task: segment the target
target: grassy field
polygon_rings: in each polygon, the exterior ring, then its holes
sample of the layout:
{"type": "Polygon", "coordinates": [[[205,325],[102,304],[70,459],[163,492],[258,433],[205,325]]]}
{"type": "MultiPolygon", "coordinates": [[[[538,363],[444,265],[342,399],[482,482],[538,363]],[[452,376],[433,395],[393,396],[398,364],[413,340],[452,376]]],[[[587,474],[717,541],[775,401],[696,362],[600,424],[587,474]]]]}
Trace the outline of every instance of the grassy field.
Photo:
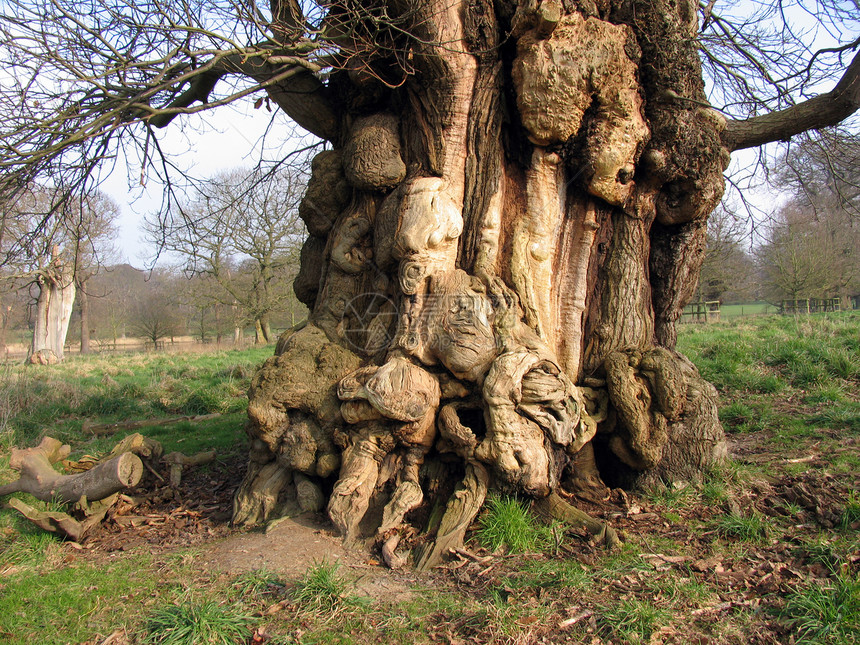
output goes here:
{"type": "MultiPolygon", "coordinates": [[[[580,531],[539,524],[522,501],[495,497],[470,534],[468,547],[477,557],[428,574],[387,574],[371,559],[369,566],[407,591],[396,596],[371,597],[360,591],[353,571],[327,560],[310,563],[303,577],[287,578],[265,571],[232,575],[202,573],[198,563],[209,547],[206,540],[187,547],[161,542],[108,551],[103,540],[79,548],[30,526],[8,510],[0,511],[0,642],[111,645],[150,643],[803,643],[853,644],[860,640],[860,314],[844,313],[799,318],[759,317],[707,326],[685,325],[678,344],[722,393],[721,416],[730,440],[732,461],[700,484],[613,495],[607,502],[588,509],[610,521],[626,539],[622,549],[609,553],[580,531]]],[[[0,483],[13,479],[7,462],[10,447],[34,445],[45,433],[71,443],[75,455],[104,453],[122,436],[96,440],[81,433],[84,423],[219,412],[223,415],[206,423],[147,427],[138,431],[186,453],[214,446],[224,467],[233,468],[248,450],[242,428],[245,391],[254,368],[272,348],[208,354],[150,355],[74,359],[52,368],[0,367],[0,483]]]]}
{"type": "Polygon", "coordinates": [[[773,314],[777,313],[777,307],[760,301],[756,303],[722,305],[720,309],[720,315],[722,320],[729,320],[734,318],[750,316],[757,316],[767,314],[773,314]]]}

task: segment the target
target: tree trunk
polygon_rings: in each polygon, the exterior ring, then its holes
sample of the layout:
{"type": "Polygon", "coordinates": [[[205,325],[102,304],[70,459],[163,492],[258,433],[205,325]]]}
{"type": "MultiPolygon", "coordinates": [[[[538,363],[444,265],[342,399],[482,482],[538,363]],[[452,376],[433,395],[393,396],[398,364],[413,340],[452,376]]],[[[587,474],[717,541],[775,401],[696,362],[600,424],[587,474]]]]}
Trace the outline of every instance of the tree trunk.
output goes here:
{"type": "Polygon", "coordinates": [[[7,342],[8,328],[11,315],[12,307],[11,305],[7,305],[4,310],[0,311],[0,317],[2,317],[2,325],[0,325],[0,352],[7,353],[8,351],[7,342]]]}
{"type": "Polygon", "coordinates": [[[261,316],[258,322],[262,337],[264,343],[268,343],[272,342],[273,338],[270,321],[269,314],[264,314],[266,315],[261,316]]]}
{"type": "Polygon", "coordinates": [[[39,292],[33,339],[29,350],[28,361],[32,363],[50,364],[62,361],[64,357],[64,346],[72,311],[76,290],[71,268],[56,254],[50,264],[40,272],[37,281],[39,292]]]}
{"type": "Polygon", "coordinates": [[[213,307],[214,307],[214,317],[216,333],[216,345],[220,348],[222,341],[222,332],[220,314],[220,307],[218,303],[215,303],[213,307]]]}
{"type": "MultiPolygon", "coordinates": [[[[282,335],[275,352],[254,378],[250,392],[251,467],[235,504],[235,521],[263,521],[291,505],[298,474],[331,492],[327,510],[338,529],[350,540],[390,533],[435,505],[445,509],[440,545],[453,546],[484,501],[486,487],[543,498],[560,488],[600,482],[633,484],[648,477],[693,479],[724,457],[724,444],[711,389],[688,361],[674,351],[676,322],[695,288],[704,251],[705,219],[721,197],[727,155],[720,145],[721,117],[707,108],[695,45],[695,5],[664,0],[640,0],[629,3],[520,3],[483,0],[433,0],[412,6],[412,72],[401,85],[392,76],[397,66],[380,48],[330,81],[357,111],[344,117],[332,150],[318,154],[300,212],[311,234],[304,247],[295,295],[312,309],[307,326],[282,335]]],[[[423,550],[421,566],[432,566],[444,553],[431,545],[423,550]]]]}
{"type": "Polygon", "coordinates": [[[86,291],[86,281],[79,283],[77,293],[78,297],[80,314],[80,354],[86,354],[90,353],[90,333],[89,308],[88,295],[86,291]]]}

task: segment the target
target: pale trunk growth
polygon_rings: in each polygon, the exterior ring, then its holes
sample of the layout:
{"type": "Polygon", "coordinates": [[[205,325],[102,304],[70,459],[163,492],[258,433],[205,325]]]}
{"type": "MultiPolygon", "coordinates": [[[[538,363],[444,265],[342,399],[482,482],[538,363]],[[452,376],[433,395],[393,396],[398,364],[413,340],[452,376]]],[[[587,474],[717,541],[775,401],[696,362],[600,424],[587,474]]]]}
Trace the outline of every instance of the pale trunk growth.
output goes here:
{"type": "MultiPolygon", "coordinates": [[[[713,390],[674,349],[674,324],[695,284],[701,260],[702,223],[723,192],[720,120],[698,106],[704,95],[688,6],[648,0],[614,8],[561,9],[561,3],[493,3],[486,0],[437,0],[416,5],[413,73],[401,88],[384,88],[369,73],[376,60],[331,79],[348,87],[363,116],[344,116],[330,150],[318,155],[300,212],[311,234],[303,250],[295,294],[312,309],[308,325],[282,335],[276,350],[251,383],[248,430],[252,441],[249,472],[235,500],[235,521],[249,523],[309,508],[329,489],[328,513],[347,540],[380,539],[391,562],[405,522],[422,522],[434,503],[446,504],[440,523],[425,527],[433,537],[416,557],[420,567],[431,566],[460,541],[491,488],[560,501],[557,489],[578,490],[651,478],[691,479],[725,454],[713,390]],[[657,99],[667,92],[693,100],[669,105],[657,99]]],[[[551,504],[554,516],[580,517],[551,504]]]]}
{"type": "Polygon", "coordinates": [[[39,291],[33,337],[28,360],[32,363],[49,364],[64,360],[64,346],[72,311],[76,289],[70,265],[66,264],[59,255],[55,255],[50,264],[44,269],[40,271],[37,280],[39,291]]]}

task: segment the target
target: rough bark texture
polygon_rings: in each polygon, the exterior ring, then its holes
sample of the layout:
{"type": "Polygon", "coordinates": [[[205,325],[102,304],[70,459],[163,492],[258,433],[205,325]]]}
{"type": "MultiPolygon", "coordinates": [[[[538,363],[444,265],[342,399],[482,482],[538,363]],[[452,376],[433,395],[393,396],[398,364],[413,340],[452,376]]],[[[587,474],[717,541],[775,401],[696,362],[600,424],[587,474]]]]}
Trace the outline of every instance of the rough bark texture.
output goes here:
{"type": "Polygon", "coordinates": [[[55,471],[51,464],[64,459],[69,453],[69,446],[47,436],[37,448],[12,450],[9,466],[20,473],[19,480],[0,487],[0,496],[16,492],[26,492],[43,501],[77,502],[83,495],[90,501],[99,500],[138,483],[143,473],[143,464],[138,456],[130,452],[125,452],[85,472],[72,475],[61,475],[55,471]]]}
{"type": "Polygon", "coordinates": [[[695,6],[668,0],[590,3],[428,0],[412,8],[411,75],[395,87],[376,82],[394,62],[383,53],[365,62],[364,73],[336,71],[329,82],[346,99],[333,149],[318,155],[300,212],[311,234],[304,248],[295,293],[313,309],[308,326],[286,332],[251,386],[248,431],[252,441],[249,473],[236,497],[234,522],[252,523],[326,503],[329,515],[347,540],[378,539],[395,563],[399,532],[410,522],[426,534],[415,563],[428,568],[456,546],[492,488],[549,500],[552,514],[566,517],[561,489],[592,490],[605,482],[694,479],[725,456],[713,390],[675,349],[675,323],[698,278],[707,216],[722,195],[726,153],[720,140],[725,124],[715,112],[701,107],[705,91],[695,47],[695,6]]]}
{"type": "Polygon", "coordinates": [[[28,358],[31,363],[42,364],[51,364],[64,360],[64,346],[72,311],[76,291],[72,267],[63,261],[61,257],[55,256],[49,265],[39,273],[37,280],[39,290],[33,336],[28,358]]]}

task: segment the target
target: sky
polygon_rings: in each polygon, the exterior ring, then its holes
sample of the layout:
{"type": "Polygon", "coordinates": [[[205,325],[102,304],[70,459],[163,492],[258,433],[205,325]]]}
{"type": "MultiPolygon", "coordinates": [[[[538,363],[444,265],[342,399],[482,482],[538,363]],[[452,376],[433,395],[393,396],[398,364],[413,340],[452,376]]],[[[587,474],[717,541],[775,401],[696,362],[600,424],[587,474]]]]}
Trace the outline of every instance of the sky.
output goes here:
{"type": "MultiPolygon", "coordinates": [[[[162,148],[172,153],[185,149],[173,159],[197,178],[206,178],[226,169],[242,166],[252,166],[259,161],[263,143],[262,139],[273,115],[264,109],[253,110],[250,100],[240,100],[236,108],[229,106],[198,114],[177,117],[186,121],[181,125],[176,121],[156,133],[162,148]]],[[[148,179],[142,187],[139,164],[128,167],[124,160],[120,159],[101,186],[101,190],[115,200],[121,209],[116,246],[122,261],[138,268],[150,266],[153,250],[144,240],[141,226],[145,215],[156,211],[161,203],[162,185],[154,179],[148,179]]],[[[271,157],[279,148],[286,152],[292,147],[299,147],[308,143],[290,138],[291,127],[286,117],[276,113],[274,125],[266,140],[266,156],[271,157]],[[288,138],[283,142],[278,136],[288,138]]]]}
{"type": "MultiPolygon", "coordinates": [[[[175,160],[198,178],[205,178],[225,169],[241,166],[253,166],[261,156],[261,140],[273,116],[265,108],[253,109],[254,97],[247,97],[232,105],[199,114],[181,116],[158,134],[163,149],[173,152],[185,149],[175,160]]],[[[161,203],[162,186],[154,179],[140,187],[140,166],[127,169],[125,162],[119,162],[101,188],[119,204],[122,212],[116,244],[123,260],[141,269],[151,263],[152,251],[142,238],[141,225],[145,214],[155,211],[161,203]]],[[[297,140],[290,136],[293,128],[285,115],[275,108],[275,122],[266,142],[266,157],[279,160],[290,150],[307,145],[309,141],[297,140]]],[[[744,197],[760,219],[774,212],[783,200],[782,195],[774,195],[771,188],[744,189],[744,197]]],[[[755,163],[758,151],[734,152],[727,176],[738,178],[746,174],[743,169],[755,163]]],[[[732,195],[734,207],[742,217],[746,214],[744,205],[737,200],[737,193],[727,186],[727,194],[732,195]]],[[[829,45],[830,39],[824,33],[816,33],[816,46],[829,45]]],[[[819,91],[827,91],[832,87],[829,83],[819,91]]],[[[808,20],[808,14],[801,14],[801,18],[808,20]]]]}

